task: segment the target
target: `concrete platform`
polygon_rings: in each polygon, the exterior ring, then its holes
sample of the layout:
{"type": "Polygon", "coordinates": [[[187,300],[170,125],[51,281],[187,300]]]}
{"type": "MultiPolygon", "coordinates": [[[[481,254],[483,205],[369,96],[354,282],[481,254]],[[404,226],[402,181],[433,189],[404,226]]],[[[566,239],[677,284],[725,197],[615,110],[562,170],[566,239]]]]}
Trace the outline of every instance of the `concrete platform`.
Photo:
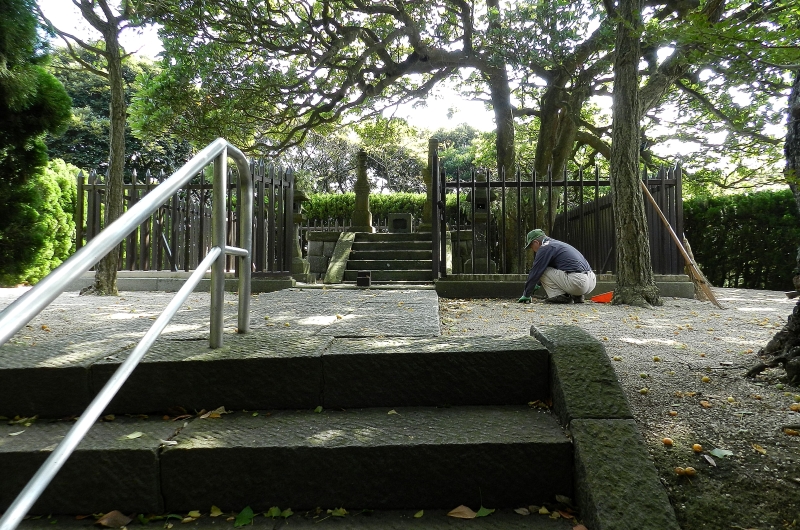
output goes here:
{"type": "MultiPolygon", "coordinates": [[[[528,275],[456,274],[439,279],[435,282],[437,294],[441,297],[446,298],[512,298],[521,296],[528,275]]],[[[687,275],[655,275],[656,280],[661,296],[683,298],[694,298],[694,286],[687,275]]],[[[592,296],[614,290],[616,283],[615,276],[611,274],[598,274],[596,287],[588,296],[592,296]]]]}

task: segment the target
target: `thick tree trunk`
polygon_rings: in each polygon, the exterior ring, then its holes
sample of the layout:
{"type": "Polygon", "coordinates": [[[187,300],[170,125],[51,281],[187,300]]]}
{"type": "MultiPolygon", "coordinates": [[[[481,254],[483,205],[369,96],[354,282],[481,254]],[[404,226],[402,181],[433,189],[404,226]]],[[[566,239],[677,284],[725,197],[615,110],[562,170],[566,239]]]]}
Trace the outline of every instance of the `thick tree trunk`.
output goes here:
{"type": "MultiPolygon", "coordinates": [[[[768,367],[773,367],[782,364],[787,373],[789,382],[800,383],[800,300],[796,305],[786,324],[769,342],[758,354],[763,355],[776,356],[774,360],[757,366],[750,371],[747,375],[754,375],[768,367]]],[[[785,146],[786,165],[785,172],[785,177],[800,209],[800,72],[796,72],[792,90],[789,97],[788,128],[785,146]]],[[[793,282],[795,290],[800,290],[800,247],[797,254],[793,282]]]]}
{"type": "Polygon", "coordinates": [[[638,182],[639,174],[640,111],[638,89],[638,65],[640,54],[639,37],[642,25],[639,0],[619,0],[617,34],[614,75],[612,142],[611,159],[611,193],[617,245],[617,282],[612,303],[642,306],[661,305],[658,289],[655,283],[649,246],[649,237],[642,194],[638,182]]]}
{"type": "MultiPolygon", "coordinates": [[[[124,83],[122,75],[121,52],[118,40],[117,27],[112,27],[104,35],[106,46],[109,80],[111,91],[110,114],[110,137],[109,174],[107,179],[106,200],[104,216],[104,227],[108,226],[122,215],[124,206],[123,187],[123,175],[125,155],[126,104],[124,94],[124,83]]],[[[97,294],[117,295],[117,274],[120,258],[120,250],[118,246],[104,257],[96,266],[94,289],[97,294]]]]}

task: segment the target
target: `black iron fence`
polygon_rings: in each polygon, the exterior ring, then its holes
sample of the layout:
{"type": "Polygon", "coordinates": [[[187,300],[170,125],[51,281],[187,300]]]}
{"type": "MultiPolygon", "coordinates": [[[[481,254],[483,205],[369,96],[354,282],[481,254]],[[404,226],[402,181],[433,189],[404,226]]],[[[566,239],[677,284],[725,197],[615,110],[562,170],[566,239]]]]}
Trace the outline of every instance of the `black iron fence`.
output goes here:
{"type": "MultiPolygon", "coordinates": [[[[188,271],[196,268],[211,246],[211,204],[214,199],[210,179],[200,172],[191,184],[178,191],[171,200],[128,235],[120,250],[121,255],[120,266],[122,270],[188,271]]],[[[254,203],[253,276],[290,275],[294,232],[293,215],[294,176],[292,172],[260,161],[251,161],[251,170],[254,180],[254,203]]],[[[80,248],[101,230],[107,183],[93,170],[86,179],[82,172],[78,177],[78,199],[76,217],[76,248],[80,248]]],[[[140,176],[134,169],[124,187],[125,209],[130,208],[166,178],[163,172],[153,176],[149,171],[140,176]]],[[[228,219],[227,245],[240,246],[237,226],[236,201],[236,183],[238,179],[235,168],[229,168],[227,201],[228,219]]],[[[228,256],[227,270],[234,270],[236,260],[228,256]]]]}
{"type": "MultiPolygon", "coordinates": [[[[560,180],[554,180],[549,173],[541,179],[534,173],[526,175],[518,171],[511,180],[486,171],[472,171],[464,175],[447,176],[437,170],[438,178],[433,178],[437,196],[434,218],[439,220],[435,225],[433,246],[438,249],[439,259],[434,262],[434,278],[443,275],[445,241],[438,235],[449,229],[452,240],[453,273],[492,274],[526,273],[531,261],[523,249],[524,235],[534,228],[542,228],[550,236],[569,243],[582,252],[596,272],[616,272],[616,241],[608,179],[603,179],[598,168],[590,172],[579,171],[570,176],[565,171],[560,180]],[[456,196],[455,209],[447,199],[452,193],[456,196]]],[[[661,169],[653,176],[644,171],[641,177],[677,234],[683,234],[683,216],[680,167],[661,169]]],[[[683,261],[653,206],[645,201],[653,269],[656,274],[678,274],[683,272],[683,261]]],[[[438,168],[438,160],[431,160],[432,166],[438,168]]]]}

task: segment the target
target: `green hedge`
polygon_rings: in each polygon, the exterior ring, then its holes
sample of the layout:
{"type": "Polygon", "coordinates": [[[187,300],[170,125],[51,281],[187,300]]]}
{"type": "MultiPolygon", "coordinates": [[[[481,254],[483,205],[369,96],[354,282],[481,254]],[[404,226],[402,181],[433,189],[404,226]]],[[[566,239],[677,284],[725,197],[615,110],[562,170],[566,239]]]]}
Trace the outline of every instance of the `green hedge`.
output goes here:
{"type": "MultiPolygon", "coordinates": [[[[355,194],[351,192],[343,194],[328,194],[322,193],[309,195],[309,201],[304,203],[304,211],[310,223],[325,223],[336,220],[347,225],[352,217],[355,204],[355,194]]],[[[370,209],[374,219],[386,219],[390,213],[410,213],[417,219],[421,218],[426,197],[425,193],[393,193],[391,194],[370,194],[370,209]]],[[[449,212],[455,212],[456,198],[455,194],[447,194],[447,208],[449,212]]],[[[465,201],[465,197],[462,193],[461,201],[465,201]]]]}
{"type": "Polygon", "coordinates": [[[52,160],[21,186],[14,186],[0,179],[0,269],[0,286],[9,286],[24,283],[35,284],[68,257],[74,249],[75,224],[74,214],[77,197],[76,176],[79,169],[60,160],[52,160]]]}
{"type": "Polygon", "coordinates": [[[712,284],[718,286],[753,289],[786,290],[792,289],[792,278],[796,264],[797,249],[800,242],[800,218],[794,198],[790,190],[768,191],[709,198],[700,198],[684,201],[685,232],[699,266],[712,284]]]}

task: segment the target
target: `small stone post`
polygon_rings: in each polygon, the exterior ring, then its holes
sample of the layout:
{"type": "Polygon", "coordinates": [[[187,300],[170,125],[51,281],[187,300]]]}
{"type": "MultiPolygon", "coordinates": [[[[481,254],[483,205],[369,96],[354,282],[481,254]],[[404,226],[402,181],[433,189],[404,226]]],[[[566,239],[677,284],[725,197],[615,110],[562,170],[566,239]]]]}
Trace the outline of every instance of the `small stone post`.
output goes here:
{"type": "Polygon", "coordinates": [[[300,190],[295,190],[293,200],[294,243],[292,250],[292,257],[291,272],[294,279],[305,283],[309,281],[309,277],[310,266],[309,262],[302,257],[302,250],[300,247],[300,225],[305,218],[302,203],[309,200],[306,194],[300,190]]]}
{"type": "Polygon", "coordinates": [[[367,178],[366,161],[367,153],[362,149],[358,152],[357,165],[357,180],[354,187],[355,191],[355,206],[351,222],[350,232],[367,232],[372,233],[376,231],[372,225],[372,215],[369,206],[369,198],[370,186],[367,178]]]}
{"type": "Polygon", "coordinates": [[[423,171],[423,179],[427,191],[427,195],[422,214],[422,221],[418,228],[419,232],[432,232],[432,206],[434,191],[432,188],[431,163],[432,155],[438,152],[439,139],[433,138],[429,139],[428,154],[428,165],[423,171]]]}

